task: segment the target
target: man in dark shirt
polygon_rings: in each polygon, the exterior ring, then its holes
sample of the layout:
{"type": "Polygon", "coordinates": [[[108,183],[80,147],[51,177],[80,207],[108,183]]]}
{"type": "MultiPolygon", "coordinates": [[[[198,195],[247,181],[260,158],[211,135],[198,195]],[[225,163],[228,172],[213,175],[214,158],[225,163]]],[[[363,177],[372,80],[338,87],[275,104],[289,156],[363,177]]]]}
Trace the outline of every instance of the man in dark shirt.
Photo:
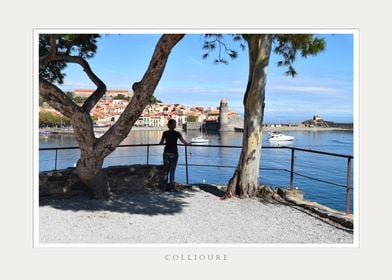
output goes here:
{"type": "Polygon", "coordinates": [[[190,144],[184,139],[180,133],[174,130],[176,127],[176,122],[173,118],[168,121],[168,128],[170,129],[163,132],[159,145],[165,143],[164,151],[163,156],[164,167],[163,190],[166,191],[175,191],[175,181],[174,183],[175,175],[175,171],[178,159],[178,155],[177,142],[178,138],[185,146],[190,144]],[[168,175],[170,174],[169,187],[168,184],[168,175]]]}

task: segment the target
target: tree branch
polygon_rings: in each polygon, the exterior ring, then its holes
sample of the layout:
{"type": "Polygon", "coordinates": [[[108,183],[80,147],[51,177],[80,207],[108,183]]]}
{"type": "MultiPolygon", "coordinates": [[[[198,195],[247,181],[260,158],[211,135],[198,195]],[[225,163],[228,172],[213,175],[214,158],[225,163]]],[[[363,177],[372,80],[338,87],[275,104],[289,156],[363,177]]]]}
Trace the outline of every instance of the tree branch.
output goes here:
{"type": "Polygon", "coordinates": [[[55,55],[52,60],[55,61],[62,61],[70,63],[74,63],[79,64],[90,79],[97,87],[97,88],[88,98],[84,103],[82,107],[86,112],[90,112],[93,108],[106,92],[106,86],[104,82],[97,76],[95,74],[90,67],[88,62],[83,58],[78,56],[62,55],[55,55]]]}
{"type": "Polygon", "coordinates": [[[57,46],[55,36],[56,35],[52,34],[50,36],[50,51],[48,55],[41,56],[39,59],[39,67],[42,68],[52,61],[52,60],[55,56],[57,53],[57,46]]]}
{"type": "Polygon", "coordinates": [[[49,105],[69,118],[72,119],[73,114],[77,111],[80,111],[80,107],[75,104],[63,91],[51,83],[41,78],[39,80],[39,94],[45,98],[49,105]]]}

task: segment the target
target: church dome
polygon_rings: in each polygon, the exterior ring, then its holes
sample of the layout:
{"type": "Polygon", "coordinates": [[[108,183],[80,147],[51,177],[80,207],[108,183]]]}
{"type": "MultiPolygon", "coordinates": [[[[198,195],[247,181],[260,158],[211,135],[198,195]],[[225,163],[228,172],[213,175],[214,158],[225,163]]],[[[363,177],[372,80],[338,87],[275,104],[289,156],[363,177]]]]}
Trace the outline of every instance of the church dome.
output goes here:
{"type": "Polygon", "coordinates": [[[222,104],[227,104],[228,103],[226,99],[224,98],[222,98],[220,102],[222,104]]]}

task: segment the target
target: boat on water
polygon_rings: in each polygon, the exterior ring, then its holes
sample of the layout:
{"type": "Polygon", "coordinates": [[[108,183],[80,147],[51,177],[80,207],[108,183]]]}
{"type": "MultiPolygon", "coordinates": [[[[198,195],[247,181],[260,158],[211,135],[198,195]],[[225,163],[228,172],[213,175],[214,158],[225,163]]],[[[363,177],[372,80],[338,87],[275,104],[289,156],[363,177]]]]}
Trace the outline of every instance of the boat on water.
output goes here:
{"type": "Polygon", "coordinates": [[[281,133],[275,132],[270,132],[268,135],[268,141],[290,141],[294,140],[294,137],[292,136],[285,135],[281,133]]]}
{"type": "Polygon", "coordinates": [[[208,143],[209,141],[209,139],[207,138],[202,137],[204,136],[198,136],[200,137],[195,137],[191,139],[191,143],[208,143]]]}
{"type": "Polygon", "coordinates": [[[40,131],[39,133],[39,137],[44,139],[48,139],[49,138],[51,134],[50,131],[40,131]]]}
{"type": "MultiPolygon", "coordinates": [[[[203,132],[201,136],[195,137],[191,139],[191,143],[195,144],[199,144],[208,143],[209,141],[207,131],[205,127],[205,126],[204,124],[205,136],[203,136],[203,132]]],[[[203,125],[202,126],[203,128],[203,125]]]]}

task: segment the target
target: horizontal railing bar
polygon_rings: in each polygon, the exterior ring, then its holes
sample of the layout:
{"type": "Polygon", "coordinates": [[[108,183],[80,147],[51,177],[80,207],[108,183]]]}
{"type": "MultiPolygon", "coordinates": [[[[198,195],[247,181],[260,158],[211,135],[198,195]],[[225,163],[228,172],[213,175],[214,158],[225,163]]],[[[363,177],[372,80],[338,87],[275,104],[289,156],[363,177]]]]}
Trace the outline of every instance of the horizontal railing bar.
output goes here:
{"type": "MultiPolygon", "coordinates": [[[[195,147],[202,147],[221,148],[242,148],[242,146],[222,145],[202,145],[196,144],[198,145],[190,145],[188,146],[195,147]]],[[[78,146],[74,146],[72,147],[53,147],[43,148],[39,148],[40,151],[49,150],[64,150],[75,149],[79,149],[79,147],[78,146]]],[[[120,145],[117,147],[136,147],[155,146],[163,146],[163,144],[129,144],[127,145],[120,145]]],[[[279,149],[284,148],[286,147],[280,146],[278,147],[264,146],[261,148],[266,148],[279,149]]],[[[182,144],[178,144],[178,146],[185,146],[182,144]]]]}
{"type": "MultiPolygon", "coordinates": [[[[190,163],[186,164],[189,166],[205,167],[223,168],[236,168],[236,166],[232,166],[220,165],[211,165],[195,164],[188,164],[190,163]]],[[[180,166],[185,166],[187,165],[185,164],[177,164],[180,166]]]]}
{"type": "MultiPolygon", "coordinates": [[[[352,155],[348,155],[326,152],[320,151],[301,148],[285,146],[276,146],[278,147],[270,146],[262,146],[262,149],[294,149],[294,150],[307,152],[333,156],[340,157],[349,158],[353,159],[354,157],[352,155]]],[[[202,145],[196,144],[198,145],[189,145],[192,147],[200,147],[221,148],[242,148],[242,146],[226,145],[202,145]]],[[[79,147],[75,146],[73,147],[57,147],[39,148],[39,151],[56,150],[62,150],[79,149],[79,147]]],[[[129,144],[127,145],[120,145],[118,146],[119,148],[124,147],[135,147],[156,146],[164,146],[161,144],[129,144]]],[[[180,146],[185,146],[182,144],[177,144],[180,146]]]]}
{"type": "Polygon", "coordinates": [[[348,155],[333,153],[320,151],[307,149],[299,148],[294,147],[282,146],[282,148],[293,149],[297,151],[301,151],[315,153],[319,154],[328,155],[339,157],[349,158],[353,159],[353,157],[352,155],[348,155]]]}
{"type": "Polygon", "coordinates": [[[259,168],[259,170],[263,170],[276,171],[283,171],[290,172],[290,170],[282,168],[259,168]]]}
{"type": "MultiPolygon", "coordinates": [[[[225,148],[242,148],[242,146],[232,145],[209,145],[197,144],[193,144],[191,145],[187,145],[193,148],[194,147],[208,147],[225,148]]],[[[286,149],[286,147],[282,146],[276,146],[278,147],[270,146],[262,146],[263,149],[282,149],[282,148],[286,149]]],[[[177,144],[180,146],[184,146],[184,144],[177,144]]]]}
{"type": "MultiPolygon", "coordinates": [[[[235,168],[238,166],[234,166],[218,165],[213,165],[195,164],[189,164],[188,162],[188,166],[206,167],[221,168],[235,168]]],[[[290,172],[289,170],[281,168],[259,168],[259,170],[279,171],[283,171],[290,172]]],[[[186,166],[186,164],[182,163],[176,165],[180,166],[186,166]]]]}
{"type": "MultiPolygon", "coordinates": [[[[317,178],[304,175],[300,173],[294,172],[294,174],[316,181],[322,182],[324,183],[333,185],[341,187],[347,187],[344,185],[338,184],[333,182],[322,180],[317,178]]],[[[217,168],[235,168],[238,166],[233,166],[217,165],[213,165],[193,164],[189,164],[188,162],[188,166],[202,167],[217,168]]],[[[284,171],[289,172],[291,171],[287,169],[277,168],[259,168],[259,170],[276,171],[284,171]]],[[[178,166],[186,166],[186,164],[178,164],[178,166]]]]}
{"type": "MultiPolygon", "coordinates": [[[[230,145],[211,145],[195,144],[192,144],[187,146],[190,146],[191,148],[196,147],[211,147],[228,148],[242,148],[242,146],[230,145]]],[[[186,146],[183,144],[177,144],[180,146],[186,146]]]]}
{"type": "Polygon", "coordinates": [[[294,173],[294,174],[299,176],[303,177],[316,181],[322,182],[324,183],[333,185],[346,188],[346,185],[343,185],[331,182],[316,178],[305,175],[295,172],[294,173]]]}
{"type": "MultiPolygon", "coordinates": [[[[40,151],[49,150],[62,150],[77,149],[81,149],[77,146],[72,146],[74,147],[57,147],[39,148],[40,151]]],[[[137,147],[154,146],[162,146],[162,144],[129,144],[127,145],[120,145],[117,147],[137,147]]]]}
{"type": "Polygon", "coordinates": [[[47,148],[39,148],[39,151],[44,151],[51,150],[55,151],[56,150],[64,150],[77,149],[81,149],[78,147],[49,147],[47,148]]]}

